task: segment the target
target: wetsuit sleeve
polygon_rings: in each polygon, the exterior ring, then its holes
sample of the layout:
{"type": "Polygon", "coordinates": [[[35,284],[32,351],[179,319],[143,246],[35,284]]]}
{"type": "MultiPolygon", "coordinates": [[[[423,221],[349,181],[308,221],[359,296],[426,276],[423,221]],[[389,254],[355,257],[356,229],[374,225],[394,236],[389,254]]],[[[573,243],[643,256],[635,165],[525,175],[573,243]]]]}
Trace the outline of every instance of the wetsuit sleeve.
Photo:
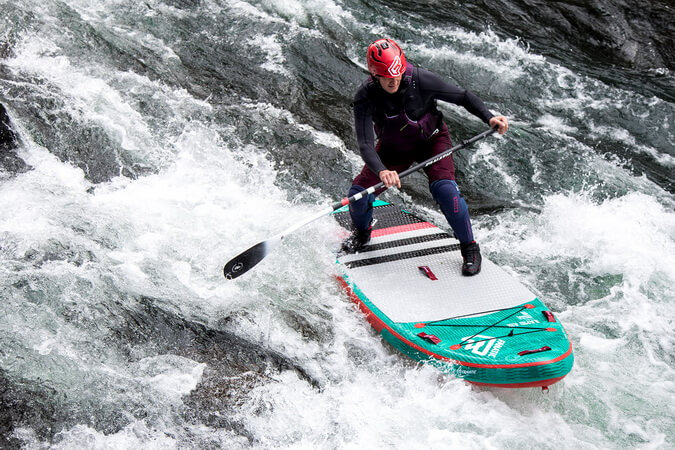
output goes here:
{"type": "Polygon", "coordinates": [[[443,80],[435,74],[423,69],[419,69],[419,78],[420,88],[424,96],[428,95],[435,99],[451,103],[462,106],[471,113],[478,117],[486,123],[494,116],[480,98],[471,92],[454,85],[443,80]]]}
{"type": "Polygon", "coordinates": [[[353,105],[354,115],[355,130],[361,156],[365,163],[375,174],[379,174],[379,172],[386,169],[375,149],[375,137],[371,107],[367,97],[367,92],[365,84],[356,92],[353,105]]]}

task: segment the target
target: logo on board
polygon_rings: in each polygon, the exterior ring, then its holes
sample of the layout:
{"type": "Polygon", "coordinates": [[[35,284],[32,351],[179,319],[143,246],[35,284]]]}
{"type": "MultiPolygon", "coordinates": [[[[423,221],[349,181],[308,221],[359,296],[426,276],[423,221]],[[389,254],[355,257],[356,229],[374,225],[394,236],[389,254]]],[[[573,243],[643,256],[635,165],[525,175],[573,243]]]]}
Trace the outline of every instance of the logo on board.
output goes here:
{"type": "Polygon", "coordinates": [[[480,356],[496,357],[506,341],[489,336],[481,335],[477,335],[470,338],[468,337],[463,338],[462,341],[467,340],[468,344],[464,345],[464,349],[469,350],[473,353],[480,356]]]}

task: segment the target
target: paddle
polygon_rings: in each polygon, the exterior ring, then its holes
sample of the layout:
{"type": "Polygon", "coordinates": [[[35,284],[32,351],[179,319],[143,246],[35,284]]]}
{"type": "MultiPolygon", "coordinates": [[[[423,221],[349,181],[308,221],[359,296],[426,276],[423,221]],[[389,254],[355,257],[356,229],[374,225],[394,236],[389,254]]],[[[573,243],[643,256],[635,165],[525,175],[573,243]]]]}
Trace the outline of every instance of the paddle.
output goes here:
{"type": "MultiPolygon", "coordinates": [[[[260,242],[230,260],[224,267],[224,276],[228,279],[233,279],[242,275],[251,269],[263,259],[278,245],[285,236],[302,227],[344,206],[359,200],[381,188],[386,188],[383,181],[373,186],[350,197],[346,197],[341,200],[334,203],[329,207],[323,209],[305,220],[294,225],[282,232],[265,241],[260,242]]],[[[496,127],[485,131],[437,155],[406,170],[399,174],[399,180],[416,171],[429,166],[449,156],[453,153],[474,143],[494,133],[497,129],[496,127]]]]}

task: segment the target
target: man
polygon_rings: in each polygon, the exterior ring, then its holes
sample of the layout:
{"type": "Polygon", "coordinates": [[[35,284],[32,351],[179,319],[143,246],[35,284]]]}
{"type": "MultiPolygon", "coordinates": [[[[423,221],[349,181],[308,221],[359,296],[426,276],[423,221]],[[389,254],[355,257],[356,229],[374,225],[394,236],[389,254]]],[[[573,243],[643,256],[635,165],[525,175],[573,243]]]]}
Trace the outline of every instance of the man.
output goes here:
{"type": "MultiPolygon", "coordinates": [[[[460,105],[492,127],[497,127],[501,135],[509,129],[507,117],[493,115],[476,95],[444,81],[435,74],[408,63],[399,45],[391,39],[379,39],[367,48],[367,64],[371,75],[358,89],[353,103],[356,134],[365,167],[354,180],[347,196],[356,194],[381,181],[388,187],[401,185],[398,173],[407,169],[415,162],[423,161],[452,147],[448,130],[436,105],[437,100],[460,105]]],[[[463,258],[462,273],[468,277],[479,273],[481,266],[480,249],[474,238],[467,205],[456,184],[454,164],[451,155],[424,169],[429,179],[431,194],[438,204],[459,241],[463,258]]],[[[360,251],[370,240],[373,202],[376,195],[372,194],[350,205],[350,213],[355,231],[345,244],[345,250],[352,252],[360,251]]]]}

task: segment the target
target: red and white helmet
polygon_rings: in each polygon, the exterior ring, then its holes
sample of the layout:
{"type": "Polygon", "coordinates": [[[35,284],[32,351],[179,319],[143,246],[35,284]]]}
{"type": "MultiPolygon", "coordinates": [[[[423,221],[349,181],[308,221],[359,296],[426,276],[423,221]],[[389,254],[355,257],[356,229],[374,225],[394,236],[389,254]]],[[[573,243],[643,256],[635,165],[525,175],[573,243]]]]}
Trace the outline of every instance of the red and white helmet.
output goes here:
{"type": "Polygon", "coordinates": [[[367,63],[370,73],[375,76],[379,76],[389,78],[394,78],[404,74],[407,64],[404,53],[400,47],[395,41],[386,38],[377,40],[368,47],[367,52],[367,63]]]}

